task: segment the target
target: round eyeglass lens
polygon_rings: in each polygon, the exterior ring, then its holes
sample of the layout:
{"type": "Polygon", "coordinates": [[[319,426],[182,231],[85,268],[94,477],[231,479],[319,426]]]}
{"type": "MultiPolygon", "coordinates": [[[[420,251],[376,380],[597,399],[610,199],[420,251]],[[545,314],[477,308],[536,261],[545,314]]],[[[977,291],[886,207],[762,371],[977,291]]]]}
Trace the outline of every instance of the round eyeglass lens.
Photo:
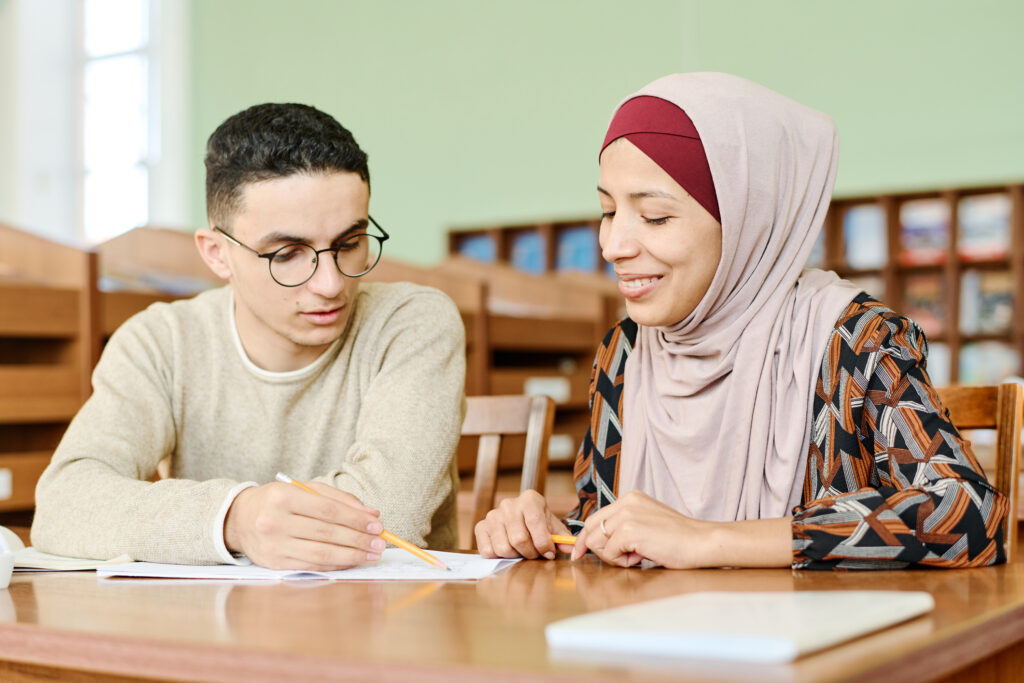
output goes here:
{"type": "Polygon", "coordinates": [[[271,276],[280,284],[288,286],[294,286],[302,283],[310,278],[316,268],[317,254],[311,246],[300,244],[291,244],[277,251],[269,258],[271,276]]]}
{"type": "MultiPolygon", "coordinates": [[[[375,266],[380,257],[382,245],[380,238],[373,235],[363,233],[349,236],[335,250],[322,252],[322,257],[332,254],[340,272],[348,277],[357,277],[363,275],[375,266]]],[[[317,252],[310,246],[303,244],[291,244],[279,250],[269,259],[271,275],[279,284],[287,286],[297,286],[311,278],[315,272],[318,260],[317,252]]]]}
{"type": "Polygon", "coordinates": [[[336,251],[335,257],[339,270],[344,274],[350,277],[357,277],[363,275],[375,266],[381,256],[382,242],[379,237],[365,233],[349,236],[336,251]]]}

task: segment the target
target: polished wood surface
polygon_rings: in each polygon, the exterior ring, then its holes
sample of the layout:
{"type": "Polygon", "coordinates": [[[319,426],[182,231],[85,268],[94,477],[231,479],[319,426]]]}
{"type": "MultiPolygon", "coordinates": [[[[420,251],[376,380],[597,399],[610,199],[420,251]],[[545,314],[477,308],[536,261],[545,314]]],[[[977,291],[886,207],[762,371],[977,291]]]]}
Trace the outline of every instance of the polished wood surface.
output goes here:
{"type": "MultiPolygon", "coordinates": [[[[84,681],[124,678],[236,681],[319,680],[447,681],[604,680],[685,681],[721,678],[777,681],[936,680],[958,673],[989,681],[1024,670],[1024,562],[981,569],[943,571],[797,572],[786,570],[648,570],[611,568],[589,558],[582,561],[527,561],[483,581],[462,583],[342,582],[243,584],[234,582],[99,580],[91,573],[16,574],[8,591],[0,591],[0,680],[42,680],[52,676],[84,681]],[[582,613],[692,591],[852,590],[856,589],[926,590],[935,597],[934,612],[787,665],[753,665],[711,661],[590,657],[579,659],[547,650],[543,630],[548,622],[582,613]]],[[[823,624],[842,615],[821,614],[823,624]]]]}

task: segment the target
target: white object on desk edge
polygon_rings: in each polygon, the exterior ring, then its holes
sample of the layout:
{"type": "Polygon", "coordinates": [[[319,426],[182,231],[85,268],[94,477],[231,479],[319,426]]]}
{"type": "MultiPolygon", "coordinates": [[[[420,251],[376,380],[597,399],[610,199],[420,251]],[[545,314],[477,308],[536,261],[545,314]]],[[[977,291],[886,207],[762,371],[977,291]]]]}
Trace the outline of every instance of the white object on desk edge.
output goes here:
{"type": "Polygon", "coordinates": [[[13,568],[14,560],[14,555],[9,545],[5,534],[0,533],[0,589],[6,589],[9,585],[13,568]]]}
{"type": "Polygon", "coordinates": [[[583,653],[596,650],[606,653],[765,662],[786,662],[800,656],[924,614],[934,608],[934,600],[930,594],[918,591],[781,591],[777,592],[706,592],[690,593],[581,615],[550,623],[544,631],[551,649],[583,653]]]}

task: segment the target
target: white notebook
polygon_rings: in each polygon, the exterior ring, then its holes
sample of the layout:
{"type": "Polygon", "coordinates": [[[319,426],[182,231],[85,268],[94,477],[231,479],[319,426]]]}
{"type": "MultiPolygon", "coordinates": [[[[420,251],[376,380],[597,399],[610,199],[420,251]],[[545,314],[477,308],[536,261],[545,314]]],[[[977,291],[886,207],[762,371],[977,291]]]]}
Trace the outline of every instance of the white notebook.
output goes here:
{"type": "Polygon", "coordinates": [[[782,662],[915,617],[934,609],[934,600],[929,593],[911,591],[785,591],[781,592],[708,592],[692,593],[585,614],[550,623],[545,630],[548,645],[553,650],[696,658],[706,658],[761,662],[782,662]]]}

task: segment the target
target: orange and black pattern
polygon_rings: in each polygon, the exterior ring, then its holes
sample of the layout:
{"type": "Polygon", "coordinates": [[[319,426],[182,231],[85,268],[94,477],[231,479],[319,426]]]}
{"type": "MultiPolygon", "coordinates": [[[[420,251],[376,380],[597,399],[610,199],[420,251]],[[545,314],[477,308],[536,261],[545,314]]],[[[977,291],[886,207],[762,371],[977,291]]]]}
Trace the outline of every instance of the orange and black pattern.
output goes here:
{"type": "MultiPolygon", "coordinates": [[[[926,340],[917,325],[862,293],[851,303],[836,324],[824,356],[814,398],[808,460],[801,505],[793,511],[793,567],[809,569],[854,568],[896,568],[910,565],[957,568],[987,565],[1004,561],[1000,523],[1008,507],[1007,499],[990,486],[972,452],[949,419],[926,375],[926,340]]],[[[627,318],[610,331],[598,349],[590,386],[591,424],[576,461],[575,474],[580,503],[566,521],[576,533],[592,510],[611,503],[617,495],[617,457],[621,447],[622,387],[626,359],[634,345],[638,326],[627,318]]]]}

